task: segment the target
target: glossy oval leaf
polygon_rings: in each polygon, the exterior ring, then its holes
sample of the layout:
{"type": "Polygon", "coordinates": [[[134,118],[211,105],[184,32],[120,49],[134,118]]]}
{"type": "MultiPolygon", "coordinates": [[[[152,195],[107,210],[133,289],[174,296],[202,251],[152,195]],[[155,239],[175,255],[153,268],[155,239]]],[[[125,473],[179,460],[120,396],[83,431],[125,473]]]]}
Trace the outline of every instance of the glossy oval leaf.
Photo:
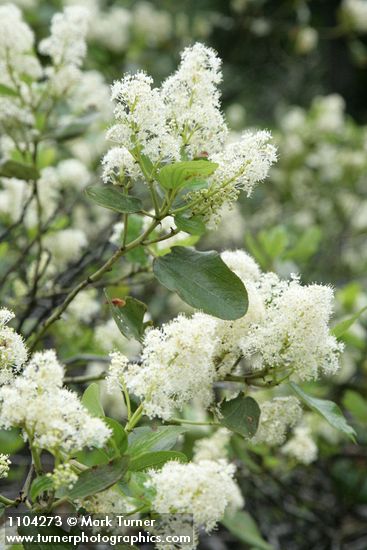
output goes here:
{"type": "Polygon", "coordinates": [[[106,489],[118,482],[124,475],[128,469],[129,459],[126,455],[125,457],[120,457],[104,465],[93,467],[80,473],[78,479],[72,489],[71,489],[66,492],[66,496],[71,500],[82,499],[106,489]]]}
{"type": "Polygon", "coordinates": [[[120,213],[134,213],[140,211],[142,208],[142,203],[140,199],[124,194],[122,190],[116,187],[108,185],[97,185],[95,186],[88,186],[85,191],[87,196],[98,205],[120,213]]]}
{"type": "Polygon", "coordinates": [[[352,316],[340,322],[331,329],[331,333],[338,339],[342,337],[360,317],[367,309],[367,306],[365,306],[355,314],[352,316]]]}
{"type": "Polygon", "coordinates": [[[122,334],[129,339],[137,339],[139,342],[143,336],[145,328],[144,323],[144,316],[148,307],[144,303],[132,297],[128,296],[123,299],[124,304],[118,305],[114,305],[106,291],[105,293],[113,318],[122,334]]]}
{"type": "Polygon", "coordinates": [[[297,384],[291,382],[289,385],[293,391],[307,407],[319,414],[332,426],[338,430],[344,433],[354,442],[355,442],[356,431],[348,424],[342,412],[336,403],[332,401],[313,397],[304,392],[297,384]]]}
{"type": "Polygon", "coordinates": [[[82,404],[88,411],[92,416],[101,417],[105,416],[103,408],[100,399],[100,392],[99,387],[97,383],[94,382],[88,386],[84,392],[82,398],[82,404]]]}
{"type": "Polygon", "coordinates": [[[195,160],[191,161],[185,161],[167,165],[160,169],[157,179],[164,189],[179,189],[190,184],[190,180],[196,180],[207,177],[213,173],[217,168],[219,164],[206,160],[195,160]]]}
{"type": "Polygon", "coordinates": [[[175,224],[178,229],[187,233],[194,235],[201,235],[205,232],[206,228],[204,222],[200,216],[186,217],[183,215],[175,215],[175,224]]]}
{"type": "Polygon", "coordinates": [[[248,307],[248,298],[246,289],[239,277],[233,273],[223,261],[216,251],[202,252],[178,246],[173,248],[169,254],[155,259],[153,263],[153,271],[158,281],[172,291],[176,292],[189,305],[206,313],[222,319],[231,320],[237,319],[245,315],[248,307]]]}
{"type": "Polygon", "coordinates": [[[53,481],[51,477],[46,475],[42,475],[34,479],[31,486],[29,494],[33,502],[36,498],[38,496],[44,492],[52,488],[53,484],[53,481]]]}
{"type": "Polygon", "coordinates": [[[131,458],[129,465],[129,470],[134,471],[139,471],[144,470],[148,468],[154,468],[156,469],[161,467],[167,462],[171,460],[177,460],[181,462],[187,462],[187,457],[183,453],[175,451],[158,451],[152,452],[143,453],[137,456],[131,458]]]}
{"type": "Polygon", "coordinates": [[[256,523],[250,514],[245,511],[238,511],[231,513],[227,512],[221,522],[228,530],[240,540],[248,545],[252,548],[258,550],[274,550],[274,547],[264,540],[256,523]]]}
{"type": "Polygon", "coordinates": [[[146,426],[144,426],[133,429],[135,430],[129,435],[129,454],[133,457],[140,455],[149,451],[157,451],[170,450],[176,443],[179,436],[183,433],[187,431],[187,428],[180,426],[162,426],[157,428],[153,428],[146,426]]]}
{"type": "Polygon", "coordinates": [[[222,415],[221,423],[230,430],[246,437],[250,437],[254,436],[258,428],[261,410],[257,402],[251,397],[240,394],[236,398],[222,403],[220,407],[220,411],[222,415]]]}
{"type": "Polygon", "coordinates": [[[109,447],[111,447],[116,453],[120,455],[124,454],[127,448],[128,444],[127,434],[124,429],[119,422],[112,418],[104,417],[104,421],[107,425],[112,431],[112,435],[107,443],[109,447]]]}

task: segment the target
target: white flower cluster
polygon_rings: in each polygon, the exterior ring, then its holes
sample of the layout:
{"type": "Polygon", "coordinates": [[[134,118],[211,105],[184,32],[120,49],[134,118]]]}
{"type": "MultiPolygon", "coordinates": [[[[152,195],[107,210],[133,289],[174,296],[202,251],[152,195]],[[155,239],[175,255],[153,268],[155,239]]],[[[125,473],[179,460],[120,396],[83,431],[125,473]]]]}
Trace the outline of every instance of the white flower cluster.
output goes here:
{"type": "Polygon", "coordinates": [[[272,290],[271,300],[267,305],[264,319],[261,324],[252,326],[241,346],[244,356],[251,359],[253,369],[261,370],[265,368],[275,369],[289,369],[302,380],[316,379],[322,373],[328,375],[335,374],[339,367],[339,355],[343,347],[330,333],[328,325],[332,311],[333,290],[329,287],[315,284],[302,287],[297,279],[293,279],[285,287],[277,285],[272,290]]]}
{"type": "Polygon", "coordinates": [[[220,110],[220,96],[217,86],[222,81],[221,66],[221,61],[214,50],[197,43],[192,47],[186,48],[181,55],[181,63],[177,71],[164,82],[161,89],[162,96],[167,108],[168,123],[174,136],[182,140],[182,144],[191,158],[197,156],[206,151],[212,155],[221,150],[228,131],[222,114],[220,110]]]}
{"type": "Polygon", "coordinates": [[[198,463],[204,460],[217,461],[227,458],[228,450],[228,446],[231,436],[231,432],[225,428],[219,428],[209,437],[198,439],[194,445],[194,450],[193,461],[198,463]]]}
{"type": "Polygon", "coordinates": [[[297,398],[291,396],[289,397],[277,397],[269,401],[264,402],[261,406],[260,424],[255,435],[251,440],[252,443],[257,444],[265,443],[271,446],[280,445],[284,443],[286,436],[287,430],[297,424],[301,418],[302,414],[302,409],[297,398]]]}
{"type": "Polygon", "coordinates": [[[241,508],[244,502],[238,486],[233,478],[235,467],[223,461],[204,460],[197,463],[182,464],[174,461],[167,462],[160,471],[149,471],[150,478],[146,485],[156,491],[152,503],[153,509],[160,514],[192,514],[195,527],[203,526],[207,532],[212,531],[227,509],[235,510],[241,508]]]}
{"type": "Polygon", "coordinates": [[[27,75],[32,77],[36,77],[40,76],[41,69],[39,64],[32,54],[32,50],[34,43],[34,36],[32,31],[26,23],[22,19],[21,11],[14,5],[9,3],[0,7],[0,82],[14,89],[14,85],[20,85],[20,75],[27,75]]]}
{"type": "Polygon", "coordinates": [[[66,312],[66,317],[73,321],[77,321],[83,323],[89,323],[96,315],[100,309],[100,305],[97,299],[97,293],[96,289],[89,289],[79,293],[69,306],[66,312]]]}
{"type": "MultiPolygon", "coordinates": [[[[330,334],[328,325],[332,308],[333,294],[331,288],[318,285],[302,286],[296,277],[289,281],[279,279],[275,273],[262,274],[254,260],[243,251],[223,252],[223,260],[238,274],[245,284],[249,294],[249,309],[244,317],[235,321],[224,321],[202,313],[196,313],[190,317],[181,315],[159,328],[149,330],[145,335],[140,365],[130,364],[127,358],[120,354],[113,354],[109,378],[111,387],[119,383],[125,384],[129,391],[144,400],[144,412],[151,417],[157,416],[166,419],[172,417],[176,408],[180,409],[195,397],[203,407],[209,407],[213,398],[213,384],[224,379],[229,373],[242,374],[241,367],[236,366],[241,357],[246,358],[246,371],[259,376],[272,375],[272,380],[279,384],[284,376],[304,380],[317,379],[321,374],[332,375],[338,368],[338,358],[343,346],[330,334]]],[[[292,425],[291,418],[298,418],[299,403],[293,398],[280,398],[270,405],[279,409],[279,422],[274,437],[283,438],[287,425],[292,425]]],[[[263,415],[263,430],[266,431],[266,405],[263,415]]]]}
{"type": "Polygon", "coordinates": [[[16,94],[2,98],[0,109],[0,121],[11,136],[17,135],[17,139],[21,142],[25,140],[26,134],[18,132],[16,122],[21,123],[22,130],[34,131],[34,109],[42,100],[47,101],[52,97],[59,97],[70,91],[75,84],[81,77],[80,67],[86,53],[85,35],[87,30],[88,10],[77,6],[65,8],[64,12],[55,14],[52,19],[51,26],[51,35],[39,43],[38,50],[41,54],[49,56],[52,64],[44,69],[41,65],[35,52],[33,30],[23,21],[21,11],[12,4],[0,5],[0,82],[13,90],[16,94]],[[25,81],[25,76],[32,80],[31,84],[25,81]]]}
{"type": "Polygon", "coordinates": [[[176,408],[181,409],[184,404],[197,397],[203,406],[207,407],[213,399],[212,386],[216,376],[213,358],[215,343],[215,320],[198,312],[191,318],[180,316],[160,329],[153,329],[148,331],[145,337],[142,355],[142,365],[134,364],[129,364],[126,357],[118,353],[112,354],[111,370],[109,376],[111,386],[116,378],[123,380],[128,390],[140,398],[144,398],[144,412],[151,417],[158,416],[165,419],[170,418],[176,408]]]}
{"type": "Polygon", "coordinates": [[[53,16],[51,24],[51,33],[49,37],[41,41],[39,45],[39,50],[41,54],[51,57],[52,65],[45,71],[50,80],[51,90],[55,96],[59,96],[69,93],[70,89],[77,83],[80,78],[81,74],[79,70],[87,51],[85,41],[88,25],[88,9],[77,6],[66,7],[62,13],[57,13],[53,16]]]}
{"type": "Polygon", "coordinates": [[[367,4],[365,0],[343,0],[341,7],[342,15],[344,15],[347,20],[347,22],[351,27],[359,32],[363,33],[367,33],[367,4]]]}
{"type": "Polygon", "coordinates": [[[105,183],[119,184],[128,180],[135,180],[143,176],[138,164],[128,150],[123,147],[113,147],[107,152],[102,161],[102,178],[105,183]]]}
{"type": "Polygon", "coordinates": [[[261,131],[254,134],[248,131],[242,135],[239,141],[228,144],[225,149],[212,157],[212,161],[219,163],[219,168],[213,177],[214,181],[227,181],[237,188],[242,189],[246,192],[249,197],[255,184],[265,179],[271,166],[277,159],[275,147],[269,143],[271,136],[269,132],[265,131],[261,131]]]}
{"type": "Polygon", "coordinates": [[[56,490],[62,488],[66,488],[71,489],[75,484],[78,479],[78,476],[73,469],[70,463],[64,463],[56,467],[52,473],[48,473],[47,476],[50,477],[53,483],[53,486],[56,490]]]}
{"type": "Polygon", "coordinates": [[[80,505],[84,508],[91,514],[99,515],[100,514],[119,514],[133,510],[136,506],[129,501],[129,497],[126,497],[119,488],[117,484],[112,487],[80,501],[80,505]]]}
{"type": "Polygon", "coordinates": [[[107,137],[118,144],[104,158],[103,178],[105,182],[118,183],[121,177],[133,178],[140,175],[132,157],[138,159],[141,153],[147,156],[153,163],[192,159],[204,156],[220,165],[208,182],[208,187],[200,192],[190,193],[187,198],[197,198],[196,211],[205,215],[209,219],[214,216],[216,221],[220,219],[223,206],[234,203],[241,188],[249,195],[255,184],[265,179],[270,167],[276,159],[275,147],[269,143],[270,136],[268,132],[244,133],[238,142],[225,144],[228,130],[220,108],[220,97],[218,86],[222,78],[221,61],[214,50],[198,43],[182,52],[180,65],[176,72],[165,80],[160,88],[152,88],[153,80],[143,72],[127,75],[112,86],[112,98],[115,103],[115,116],[117,123],[107,132],[107,137]]]}
{"type": "Polygon", "coordinates": [[[52,262],[54,267],[59,270],[63,269],[69,262],[76,261],[79,257],[82,250],[87,244],[87,238],[83,230],[72,228],[68,228],[46,235],[44,241],[45,249],[49,250],[52,258],[52,262]]]}
{"type": "Polygon", "coordinates": [[[178,145],[169,133],[166,122],[166,109],[162,98],[159,89],[152,87],[153,79],[141,71],[133,75],[128,74],[120,81],[115,82],[112,88],[112,99],[116,104],[114,112],[117,122],[109,131],[107,135],[108,138],[121,144],[131,152],[139,150],[153,161],[160,161],[177,159],[179,154],[178,145]]]}
{"type": "Polygon", "coordinates": [[[21,375],[15,378],[11,384],[4,386],[0,389],[0,426],[5,429],[13,427],[18,427],[22,429],[25,437],[31,438],[35,446],[53,452],[62,451],[68,455],[85,447],[102,447],[110,435],[110,430],[100,419],[92,417],[83,406],[76,394],[62,387],[64,372],[63,368],[59,363],[53,350],[35,353],[21,375]]]}
{"type": "Polygon", "coordinates": [[[307,465],[313,462],[317,459],[318,451],[317,445],[311,436],[311,430],[305,425],[301,424],[295,428],[293,436],[281,449],[282,453],[296,459],[300,463],[307,465]]]}
{"type": "Polygon", "coordinates": [[[86,47],[85,40],[88,24],[88,10],[82,7],[76,6],[65,8],[64,12],[55,14],[52,19],[51,26],[51,35],[47,38],[41,41],[39,45],[39,50],[43,55],[47,55],[51,57],[55,66],[70,65],[80,67],[86,54],[86,47]]]}
{"type": "Polygon", "coordinates": [[[9,459],[9,455],[3,454],[1,452],[0,457],[0,479],[8,477],[8,473],[10,468],[11,461],[9,459]]]}
{"type": "Polygon", "coordinates": [[[0,311],[0,386],[8,383],[12,380],[14,372],[19,372],[27,358],[27,349],[24,343],[22,336],[15,332],[13,328],[8,327],[7,324],[14,318],[14,314],[6,308],[2,308],[0,311]]]}
{"type": "Polygon", "coordinates": [[[218,153],[211,156],[210,160],[217,162],[219,166],[211,178],[209,187],[197,193],[189,193],[194,198],[198,193],[203,200],[192,211],[205,215],[210,227],[215,227],[223,217],[223,210],[230,208],[236,200],[241,190],[245,191],[249,197],[255,185],[265,179],[271,166],[277,159],[275,147],[269,142],[271,137],[270,133],[266,131],[260,131],[256,133],[245,132],[238,141],[228,144],[218,153]]]}
{"type": "Polygon", "coordinates": [[[87,7],[90,12],[90,25],[88,31],[88,41],[96,42],[114,53],[124,52],[136,40],[141,48],[144,43],[149,47],[156,47],[171,37],[173,21],[170,13],[164,10],[160,10],[150,2],[142,1],[135,1],[128,9],[115,3],[109,6],[99,0],[67,0],[68,5],[82,5],[87,7]]]}

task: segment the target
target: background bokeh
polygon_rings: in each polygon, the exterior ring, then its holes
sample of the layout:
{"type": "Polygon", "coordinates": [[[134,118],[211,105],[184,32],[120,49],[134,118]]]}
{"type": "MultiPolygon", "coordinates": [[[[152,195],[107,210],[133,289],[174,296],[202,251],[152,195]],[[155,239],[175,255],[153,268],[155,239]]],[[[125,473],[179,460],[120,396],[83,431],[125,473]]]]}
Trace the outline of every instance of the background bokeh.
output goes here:
{"type": "MultiPolygon", "coordinates": [[[[248,127],[271,129],[280,156],[267,181],[259,186],[250,199],[242,198],[235,210],[228,214],[217,231],[206,234],[197,246],[204,248],[244,248],[253,255],[263,269],[277,271],[282,277],[298,271],[305,283],[320,282],[331,284],[336,288],[336,318],[350,317],[366,306],[367,222],[367,2],[363,0],[199,0],[123,1],[107,2],[92,0],[62,2],[24,0],[16,2],[39,39],[47,35],[52,14],[67,5],[83,4],[92,11],[85,69],[101,72],[108,85],[127,71],[143,69],[150,73],[158,84],[175,69],[181,48],[200,40],[216,49],[223,61],[223,107],[234,134],[248,127]]],[[[320,425],[313,428],[319,449],[319,459],[310,465],[287,463],[269,449],[250,452],[239,442],[233,444],[233,455],[238,463],[247,509],[256,521],[262,534],[278,550],[365,550],[367,546],[367,387],[366,337],[367,314],[362,315],[343,337],[346,345],[341,371],[334,379],[308,385],[312,394],[336,400],[358,433],[358,444],[354,445],[320,425]]],[[[104,319],[96,318],[93,308],[86,315],[87,301],[70,312],[67,330],[51,332],[52,344],[63,349],[64,358],[79,353],[106,353],[116,345],[126,349],[104,306],[104,319]]],[[[100,128],[80,140],[76,139],[57,152],[61,159],[73,154],[86,165],[92,178],[99,180],[100,159],[106,148],[103,135],[112,118],[107,105],[100,128]]],[[[168,319],[188,308],[142,273],[132,290],[147,303],[155,324],[168,319]]],[[[202,540],[200,548],[218,550],[234,548],[269,548],[251,543],[247,533],[254,529],[251,524],[240,527],[236,536],[223,528],[202,540]]],[[[3,299],[21,318],[26,308],[21,299],[22,273],[2,289],[3,299]]],[[[2,432],[0,441],[4,452],[19,448],[17,478],[23,475],[22,443],[16,435],[2,432]]],[[[98,257],[102,253],[103,221],[88,234],[98,257]]],[[[3,271],[11,264],[13,249],[1,248],[3,271]]],[[[104,304],[98,288],[88,299],[104,304]]],[[[68,214],[64,212],[58,229],[68,228],[68,214]]],[[[87,368],[97,370],[101,366],[92,361],[87,368]]],[[[187,440],[185,444],[190,453],[193,441],[187,440]]],[[[117,408],[110,398],[108,406],[117,408]]],[[[85,217],[80,206],[80,220],[85,217]]]]}

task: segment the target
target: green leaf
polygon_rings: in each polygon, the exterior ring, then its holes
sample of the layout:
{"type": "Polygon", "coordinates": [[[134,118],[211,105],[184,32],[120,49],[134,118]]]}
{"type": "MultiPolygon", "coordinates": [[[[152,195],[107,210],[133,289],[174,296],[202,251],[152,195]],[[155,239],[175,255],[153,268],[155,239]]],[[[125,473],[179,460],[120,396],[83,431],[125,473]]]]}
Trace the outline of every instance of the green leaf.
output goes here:
{"type": "MultiPolygon", "coordinates": [[[[132,241],[139,237],[143,229],[143,217],[136,214],[131,214],[129,217],[128,224],[126,244],[128,244],[132,241]]],[[[140,245],[127,253],[125,257],[131,263],[136,263],[143,266],[148,264],[148,257],[143,246],[140,245]]]]}
{"type": "Polygon", "coordinates": [[[249,513],[244,511],[238,511],[231,514],[227,513],[221,523],[234,535],[240,540],[256,550],[273,550],[274,547],[265,541],[262,536],[256,523],[249,513]]]}
{"type": "Polygon", "coordinates": [[[280,257],[286,248],[288,243],[288,236],[286,230],[284,226],[277,226],[272,229],[261,231],[258,236],[258,240],[261,245],[264,252],[269,258],[274,259],[280,257]]]}
{"type": "Polygon", "coordinates": [[[187,217],[183,215],[175,215],[175,224],[177,228],[181,231],[185,231],[187,233],[195,235],[201,235],[205,232],[206,228],[204,222],[200,216],[187,217]]]}
{"type": "Polygon", "coordinates": [[[75,458],[85,466],[89,466],[90,469],[93,466],[99,466],[102,464],[108,464],[110,460],[116,456],[109,456],[104,449],[84,449],[75,453],[75,458]]]}
{"type": "Polygon", "coordinates": [[[142,203],[140,199],[127,195],[120,189],[116,187],[108,185],[97,185],[95,186],[88,186],[85,191],[86,195],[98,205],[120,213],[132,213],[140,211],[142,208],[142,203]]]}
{"type": "Polygon", "coordinates": [[[44,475],[43,475],[34,479],[31,486],[30,491],[30,496],[33,501],[42,493],[48,490],[53,487],[53,482],[50,476],[44,475]]]}
{"type": "Polygon", "coordinates": [[[82,404],[88,411],[92,416],[101,417],[105,417],[104,411],[102,405],[100,401],[100,393],[98,384],[94,382],[94,383],[90,384],[84,392],[82,398],[82,404]]]}
{"type": "Polygon", "coordinates": [[[177,246],[167,255],[155,259],[153,263],[153,271],[158,281],[170,290],[175,292],[188,304],[209,314],[222,319],[233,320],[244,316],[248,307],[247,291],[241,280],[225,264],[218,253],[214,251],[202,252],[177,246]]]}
{"type": "Polygon", "coordinates": [[[331,426],[344,433],[354,442],[355,442],[356,431],[348,424],[342,412],[336,403],[329,400],[326,400],[313,397],[304,392],[297,384],[290,382],[290,386],[293,391],[309,408],[322,416],[331,426]]]}
{"type": "Polygon", "coordinates": [[[118,454],[122,455],[126,451],[128,444],[127,434],[119,422],[112,418],[104,417],[104,421],[107,425],[112,431],[112,435],[109,442],[117,452],[118,454]]]}
{"type": "Polygon", "coordinates": [[[113,318],[122,334],[129,339],[137,339],[139,342],[143,336],[145,328],[143,319],[147,309],[147,306],[142,302],[130,296],[124,298],[125,305],[115,306],[106,292],[104,292],[108,301],[113,318]]]}
{"type": "Polygon", "coordinates": [[[57,140],[60,141],[71,139],[73,139],[85,133],[91,124],[99,118],[99,113],[93,112],[85,115],[79,118],[74,119],[73,121],[68,124],[61,126],[55,130],[54,135],[57,140]]]}
{"type": "Polygon", "coordinates": [[[266,255],[259,244],[255,237],[252,236],[248,231],[245,236],[245,241],[246,247],[259,264],[262,269],[266,271],[270,267],[270,263],[266,255]]]}
{"type": "Polygon", "coordinates": [[[71,489],[66,492],[66,496],[71,500],[82,499],[106,489],[118,482],[124,475],[128,469],[129,459],[127,456],[123,456],[111,461],[107,465],[96,466],[82,472],[72,489],[71,489]]]}
{"type": "Polygon", "coordinates": [[[12,96],[13,97],[18,97],[18,92],[15,90],[3,84],[0,84],[0,95],[12,96]]]}
{"type": "Polygon", "coordinates": [[[285,254],[284,258],[294,260],[298,262],[306,261],[317,252],[318,247],[322,237],[322,233],[321,229],[317,226],[312,226],[304,231],[293,248],[292,248],[285,254]]]}
{"type": "Polygon", "coordinates": [[[110,460],[115,457],[109,456],[105,450],[97,448],[88,449],[84,449],[75,453],[75,458],[76,456],[77,461],[89,467],[98,466],[104,464],[108,464],[110,460]]]}
{"type": "Polygon", "coordinates": [[[11,429],[9,430],[0,430],[0,448],[2,453],[9,454],[13,454],[17,452],[25,446],[24,438],[23,440],[18,429],[11,429]]]}
{"type": "Polygon", "coordinates": [[[187,429],[181,426],[163,426],[156,428],[145,426],[136,428],[134,430],[129,436],[129,446],[128,451],[130,456],[135,457],[149,451],[157,451],[170,450],[176,443],[179,436],[187,430],[187,429]]]}
{"type": "Polygon", "coordinates": [[[150,180],[154,169],[154,166],[149,157],[143,154],[141,154],[139,158],[139,163],[142,171],[147,180],[150,180]]]}
{"type": "Polygon", "coordinates": [[[345,408],[350,411],[350,412],[357,420],[363,424],[367,424],[367,402],[358,392],[351,390],[347,390],[344,395],[342,401],[345,408]]]}
{"type": "Polygon", "coordinates": [[[154,468],[156,469],[162,466],[167,462],[171,460],[178,460],[181,462],[187,462],[187,457],[183,453],[175,451],[157,451],[153,452],[143,453],[131,458],[129,465],[129,470],[133,471],[137,471],[144,470],[148,468],[154,468]]]}
{"type": "Polygon", "coordinates": [[[338,339],[346,333],[349,329],[360,317],[367,309],[367,306],[365,306],[355,314],[349,318],[344,320],[340,322],[331,329],[331,333],[338,339]]]}
{"type": "Polygon", "coordinates": [[[232,431],[247,437],[252,437],[257,431],[261,411],[257,402],[251,397],[246,397],[241,394],[236,398],[222,403],[220,407],[220,411],[223,417],[221,420],[221,424],[222,424],[232,431]]]}
{"type": "Polygon", "coordinates": [[[194,160],[192,161],[185,161],[167,165],[160,169],[157,178],[162,187],[166,189],[179,189],[190,184],[190,180],[197,180],[200,178],[210,176],[217,168],[219,164],[205,160],[194,160]]]}
{"type": "Polygon", "coordinates": [[[38,171],[34,166],[13,160],[5,160],[0,163],[0,177],[15,178],[23,180],[34,180],[38,179],[40,175],[38,171]]]}

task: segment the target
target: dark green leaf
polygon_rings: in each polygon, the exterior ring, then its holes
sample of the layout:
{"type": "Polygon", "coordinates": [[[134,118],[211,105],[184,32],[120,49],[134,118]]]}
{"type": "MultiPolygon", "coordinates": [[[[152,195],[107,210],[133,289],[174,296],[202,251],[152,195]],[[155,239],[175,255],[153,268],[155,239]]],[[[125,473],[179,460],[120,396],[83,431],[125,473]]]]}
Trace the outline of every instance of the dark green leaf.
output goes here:
{"type": "Polygon", "coordinates": [[[144,303],[129,296],[124,298],[125,305],[116,306],[112,303],[110,298],[107,293],[105,293],[110,307],[111,313],[119,329],[123,335],[129,339],[135,338],[133,339],[141,340],[145,329],[143,320],[147,308],[144,303]]]}
{"type": "Polygon", "coordinates": [[[351,317],[340,322],[332,328],[331,333],[338,339],[346,333],[349,329],[360,317],[367,309],[367,305],[351,317]]]}
{"type": "Polygon", "coordinates": [[[194,216],[190,218],[183,215],[175,215],[175,221],[176,227],[180,230],[195,235],[201,235],[205,232],[206,228],[204,222],[200,216],[194,216]]]}
{"type": "Polygon", "coordinates": [[[150,180],[153,172],[154,166],[153,164],[147,156],[142,154],[141,156],[140,154],[140,159],[139,163],[143,173],[147,180],[150,180]]]}
{"type": "Polygon", "coordinates": [[[82,499],[106,489],[118,482],[124,475],[128,468],[129,458],[125,456],[116,459],[105,465],[97,466],[81,472],[77,481],[71,490],[67,491],[66,495],[72,500],[78,499],[82,499]]]}
{"type": "Polygon", "coordinates": [[[233,320],[244,316],[248,307],[248,299],[246,289],[239,277],[232,272],[223,261],[216,251],[202,252],[177,246],[173,248],[169,254],[155,259],[153,263],[153,271],[158,280],[171,291],[175,291],[186,303],[209,314],[222,319],[233,320]]]}
{"type": "Polygon", "coordinates": [[[114,457],[110,457],[105,450],[97,448],[93,448],[91,449],[83,449],[82,451],[78,451],[75,455],[76,459],[83,464],[89,467],[102,465],[103,464],[107,464],[114,457]]]}
{"type": "Polygon", "coordinates": [[[94,382],[88,386],[84,393],[82,397],[82,403],[84,406],[92,416],[100,417],[104,417],[104,411],[102,405],[100,401],[100,393],[98,384],[94,382]]]}
{"type": "Polygon", "coordinates": [[[231,514],[227,513],[221,523],[233,534],[240,540],[256,550],[272,550],[274,547],[265,541],[262,536],[256,523],[249,513],[244,511],[238,511],[231,514]]]}
{"type": "Polygon", "coordinates": [[[209,176],[215,171],[218,166],[216,163],[205,160],[195,160],[191,161],[185,161],[167,165],[160,169],[157,179],[163,188],[168,189],[179,189],[190,184],[190,180],[197,180],[200,178],[209,176]]]}
{"type": "Polygon", "coordinates": [[[347,422],[342,412],[336,403],[329,400],[326,400],[313,397],[304,392],[297,384],[291,382],[290,386],[294,392],[309,408],[322,416],[330,425],[346,434],[351,440],[355,442],[356,432],[347,422]]]}
{"type": "Polygon", "coordinates": [[[222,403],[220,407],[220,411],[223,417],[220,422],[229,429],[246,437],[252,437],[257,431],[261,411],[257,402],[251,397],[246,397],[241,394],[236,398],[222,403]]]}
{"type": "Polygon", "coordinates": [[[106,185],[97,185],[95,186],[88,186],[85,191],[86,195],[98,205],[120,213],[132,213],[140,211],[142,208],[142,202],[137,198],[124,194],[122,190],[117,187],[106,185]]]}
{"type": "Polygon", "coordinates": [[[104,417],[104,421],[107,425],[112,431],[112,435],[109,442],[117,452],[121,455],[126,451],[128,443],[127,435],[120,423],[113,419],[108,417],[104,417]]]}
{"type": "Polygon", "coordinates": [[[0,163],[0,177],[15,178],[23,180],[35,180],[39,178],[39,172],[34,166],[13,160],[5,160],[0,163]]]}
{"type": "Polygon", "coordinates": [[[9,96],[16,97],[18,96],[18,92],[15,90],[3,84],[0,84],[0,95],[5,95],[9,96]]]}
{"type": "Polygon", "coordinates": [[[143,470],[149,468],[158,468],[162,466],[167,462],[171,460],[178,460],[181,462],[187,462],[187,457],[183,453],[175,451],[157,451],[151,452],[143,453],[131,458],[129,465],[129,470],[134,471],[138,471],[143,470]]]}
{"type": "Polygon", "coordinates": [[[34,479],[31,486],[30,491],[30,496],[33,501],[42,493],[48,490],[53,486],[53,483],[52,478],[46,475],[42,475],[34,479]]]}
{"type": "Polygon", "coordinates": [[[129,445],[128,452],[133,458],[149,451],[159,451],[171,449],[176,443],[179,436],[186,431],[186,428],[179,426],[163,426],[155,428],[146,426],[135,428],[129,437],[129,445]]]}

